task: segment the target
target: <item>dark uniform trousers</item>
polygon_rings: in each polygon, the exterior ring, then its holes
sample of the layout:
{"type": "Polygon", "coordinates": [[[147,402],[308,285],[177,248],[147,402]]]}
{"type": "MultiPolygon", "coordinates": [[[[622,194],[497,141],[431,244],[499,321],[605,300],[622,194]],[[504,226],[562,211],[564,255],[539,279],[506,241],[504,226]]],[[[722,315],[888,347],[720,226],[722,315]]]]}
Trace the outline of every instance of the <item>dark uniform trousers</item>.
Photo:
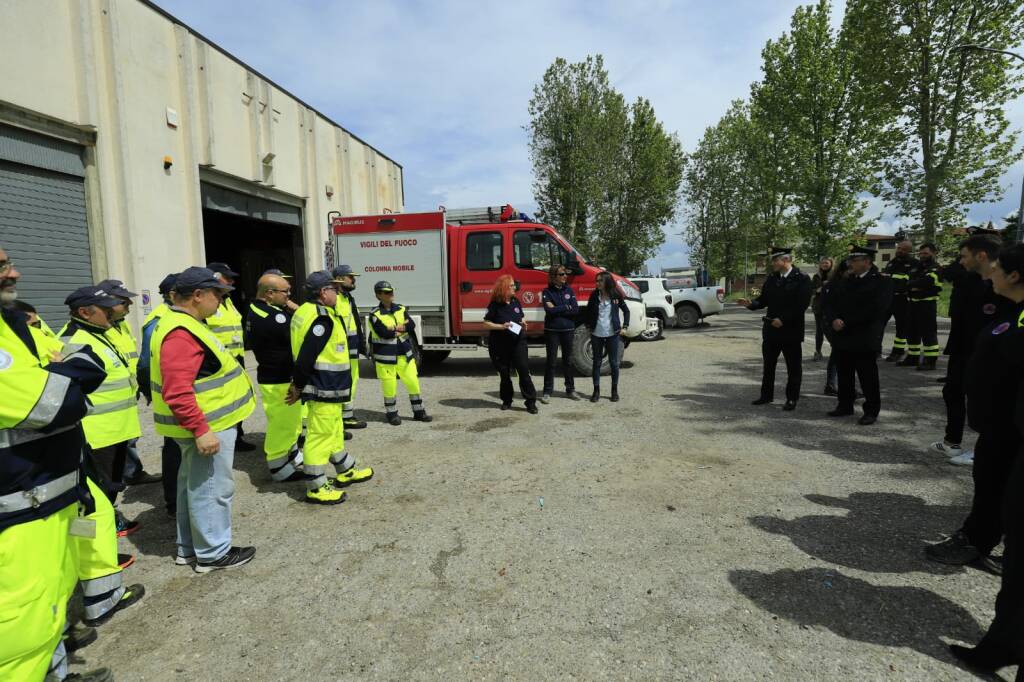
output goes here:
{"type": "Polygon", "coordinates": [[[492,361],[498,371],[500,379],[499,393],[502,403],[508,404],[512,403],[514,396],[512,377],[513,372],[517,374],[521,394],[527,406],[535,405],[536,399],[536,391],[529,371],[527,342],[524,336],[521,334],[508,340],[504,339],[492,346],[492,361]]]}
{"type": "Polygon", "coordinates": [[[937,358],[940,353],[937,332],[937,309],[935,300],[925,300],[923,301],[913,301],[909,303],[911,322],[907,340],[908,356],[922,356],[937,358]]]}
{"type": "MultiPolygon", "coordinates": [[[[911,319],[910,304],[906,295],[893,294],[889,314],[894,319],[895,327],[894,339],[892,349],[893,352],[907,352],[908,338],[911,332],[911,319]]],[[[888,317],[883,324],[883,337],[888,321],[888,317]]]]}
{"type": "Polygon", "coordinates": [[[991,552],[1002,540],[1004,529],[1002,510],[1004,495],[1022,496],[1021,488],[1006,487],[1021,445],[1019,433],[1011,422],[995,424],[991,429],[980,432],[975,446],[973,471],[974,491],[971,510],[961,529],[976,548],[984,554],[991,552]]]}
{"type": "Polygon", "coordinates": [[[863,407],[865,416],[878,416],[880,409],[880,388],[877,364],[877,351],[853,351],[834,348],[833,353],[836,358],[838,381],[838,410],[852,410],[856,398],[854,376],[858,381],[865,400],[863,407]]]}
{"type": "Polygon", "coordinates": [[[1024,451],[1017,453],[1013,460],[1006,486],[1008,493],[1002,499],[1002,514],[1004,537],[1003,567],[1000,590],[996,598],[994,619],[979,646],[992,646],[1012,654],[1018,663],[1024,662],[1024,546],[1024,495],[1020,494],[1024,487],[1024,451]]]}
{"type": "Polygon", "coordinates": [[[966,395],[965,376],[968,358],[962,353],[951,353],[948,360],[947,379],[943,387],[942,393],[946,409],[947,418],[946,422],[945,441],[951,444],[961,444],[963,437],[964,427],[966,419],[966,395]]]}
{"type": "Polygon", "coordinates": [[[787,401],[797,401],[799,397],[802,379],[802,344],[800,340],[781,340],[770,337],[766,334],[762,341],[763,373],[760,398],[770,400],[774,400],[774,389],[778,359],[781,352],[784,357],[787,371],[786,396],[787,401]]]}

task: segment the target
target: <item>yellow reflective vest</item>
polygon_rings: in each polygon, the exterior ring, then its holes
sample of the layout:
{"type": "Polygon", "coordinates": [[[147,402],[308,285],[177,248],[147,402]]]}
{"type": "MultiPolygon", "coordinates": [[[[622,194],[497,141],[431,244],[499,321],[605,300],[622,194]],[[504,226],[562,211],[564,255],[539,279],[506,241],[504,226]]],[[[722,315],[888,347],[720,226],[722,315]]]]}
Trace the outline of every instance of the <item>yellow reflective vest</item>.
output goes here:
{"type": "Polygon", "coordinates": [[[205,321],[208,327],[233,356],[240,358],[244,356],[242,316],[233,303],[230,297],[225,297],[222,303],[214,314],[205,321]]]}
{"type": "Polygon", "coordinates": [[[139,357],[138,346],[137,342],[132,332],[127,323],[123,320],[113,323],[111,328],[107,330],[106,335],[123,357],[127,360],[132,377],[136,375],[139,357]]]}
{"type": "Polygon", "coordinates": [[[140,437],[141,431],[136,396],[137,386],[135,376],[130,370],[128,360],[118,350],[107,335],[102,330],[74,319],[64,330],[73,332],[65,343],[72,345],[79,344],[89,346],[102,362],[107,375],[105,380],[89,397],[91,404],[87,416],[81,420],[86,439],[92,448],[98,449],[140,437]]]}
{"type": "Polygon", "coordinates": [[[352,304],[344,293],[338,292],[335,309],[345,328],[347,346],[350,358],[358,358],[359,352],[359,330],[353,309],[352,304]]]}
{"type": "Polygon", "coordinates": [[[152,320],[160,318],[170,310],[170,306],[166,303],[162,302],[151,311],[145,318],[142,325],[144,329],[152,320]]]}
{"type": "Polygon", "coordinates": [[[310,380],[299,392],[304,401],[332,402],[344,402],[349,398],[351,387],[351,371],[347,339],[343,325],[335,310],[312,302],[307,302],[300,306],[293,315],[290,323],[291,345],[293,360],[297,360],[304,341],[309,334],[319,337],[327,334],[328,338],[323,349],[316,358],[310,380]],[[324,322],[316,320],[327,317],[330,328],[324,322]]]}
{"type": "Polygon", "coordinates": [[[151,358],[150,372],[155,430],[160,435],[176,438],[194,438],[193,434],[180,425],[163,398],[160,356],[163,341],[174,329],[183,328],[193,335],[206,349],[213,353],[220,366],[216,372],[209,376],[195,378],[193,385],[198,405],[212,431],[217,432],[225,430],[239,423],[251,414],[255,406],[253,386],[247,374],[208,326],[186,313],[171,307],[160,319],[153,333],[150,346],[151,358]]]}

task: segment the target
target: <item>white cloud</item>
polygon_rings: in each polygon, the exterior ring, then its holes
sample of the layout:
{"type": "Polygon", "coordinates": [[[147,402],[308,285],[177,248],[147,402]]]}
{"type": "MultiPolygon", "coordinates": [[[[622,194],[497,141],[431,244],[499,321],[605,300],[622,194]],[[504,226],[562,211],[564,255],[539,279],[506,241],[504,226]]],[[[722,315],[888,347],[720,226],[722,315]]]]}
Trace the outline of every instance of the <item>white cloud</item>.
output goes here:
{"type": "MultiPolygon", "coordinates": [[[[765,42],[786,30],[796,2],[681,0],[640,0],[628,3],[605,0],[552,3],[533,0],[518,2],[438,0],[429,4],[383,0],[369,3],[304,0],[284,3],[273,0],[156,0],[169,12],[404,165],[407,210],[510,202],[521,210],[533,212],[532,177],[526,144],[527,102],[544,71],[557,56],[574,61],[602,52],[614,85],[630,99],[646,96],[669,130],[677,131],[684,145],[690,148],[736,99],[747,96],[750,83],[760,76],[760,52],[765,42]]],[[[674,226],[656,261],[675,266],[689,259],[674,226]]],[[[1017,207],[1014,198],[972,208],[971,217],[1003,216],[1017,207]]],[[[1007,195],[1019,197],[1021,167],[1007,175],[1016,180],[1007,195]]],[[[1023,101],[1010,109],[1017,127],[1024,125],[1023,101]]],[[[889,216],[881,229],[895,229],[889,216]]]]}

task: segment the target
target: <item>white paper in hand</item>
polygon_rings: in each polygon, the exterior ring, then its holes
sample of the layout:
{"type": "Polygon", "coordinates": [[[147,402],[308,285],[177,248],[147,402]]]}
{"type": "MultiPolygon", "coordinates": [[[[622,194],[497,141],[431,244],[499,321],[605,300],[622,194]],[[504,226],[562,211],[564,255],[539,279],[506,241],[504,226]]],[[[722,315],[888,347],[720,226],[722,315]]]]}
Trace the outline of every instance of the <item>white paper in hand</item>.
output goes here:
{"type": "Polygon", "coordinates": [[[518,335],[522,330],[522,326],[514,322],[511,322],[508,331],[516,335],[518,335]]]}

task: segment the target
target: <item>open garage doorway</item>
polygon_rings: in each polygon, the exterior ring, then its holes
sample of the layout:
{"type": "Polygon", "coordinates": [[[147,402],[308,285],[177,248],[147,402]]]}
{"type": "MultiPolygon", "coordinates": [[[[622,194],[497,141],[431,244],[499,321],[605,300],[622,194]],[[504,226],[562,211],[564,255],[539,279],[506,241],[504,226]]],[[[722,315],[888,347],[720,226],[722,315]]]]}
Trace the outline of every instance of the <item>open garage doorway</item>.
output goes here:
{"type": "Polygon", "coordinates": [[[254,299],[258,277],[267,269],[276,268],[291,276],[293,291],[298,291],[304,281],[305,271],[305,258],[300,208],[243,193],[202,182],[204,240],[207,262],[226,262],[240,274],[233,297],[235,304],[244,315],[250,301],[254,299]]]}

